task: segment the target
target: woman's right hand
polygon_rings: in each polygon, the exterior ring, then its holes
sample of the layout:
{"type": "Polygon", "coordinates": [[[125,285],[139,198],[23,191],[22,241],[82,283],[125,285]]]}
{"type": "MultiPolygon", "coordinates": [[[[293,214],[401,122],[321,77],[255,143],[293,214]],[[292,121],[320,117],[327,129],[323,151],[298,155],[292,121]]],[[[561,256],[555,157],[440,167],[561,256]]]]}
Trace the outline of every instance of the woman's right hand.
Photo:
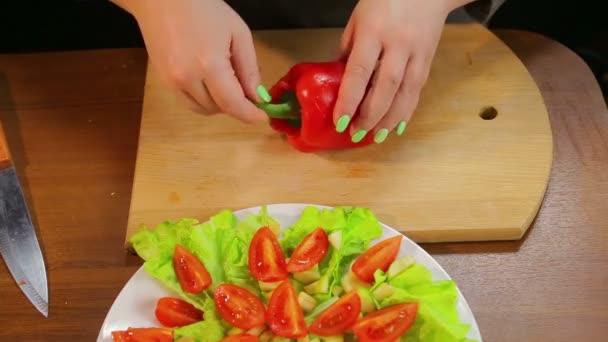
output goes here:
{"type": "Polygon", "coordinates": [[[251,33],[244,21],[223,0],[177,0],[165,1],[113,0],[116,4],[128,11],[136,18],[145,42],[150,61],[160,73],[161,78],[176,91],[176,95],[193,111],[205,114],[226,113],[245,122],[259,122],[267,120],[265,113],[254,105],[253,101],[258,102],[270,99],[262,86],[260,93],[264,100],[257,95],[257,89],[260,85],[260,76],[251,33]]]}

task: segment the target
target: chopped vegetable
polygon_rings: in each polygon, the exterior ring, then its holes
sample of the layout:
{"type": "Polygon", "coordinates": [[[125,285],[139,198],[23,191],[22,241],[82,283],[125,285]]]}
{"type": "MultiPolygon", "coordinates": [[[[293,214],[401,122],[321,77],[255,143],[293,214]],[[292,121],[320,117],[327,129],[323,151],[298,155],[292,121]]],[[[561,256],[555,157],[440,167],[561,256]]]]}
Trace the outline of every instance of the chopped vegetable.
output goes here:
{"type": "Polygon", "coordinates": [[[216,306],[222,318],[235,327],[246,330],[264,325],[265,321],[264,315],[265,311],[264,306],[259,298],[244,288],[231,284],[222,284],[216,288],[214,299],[216,306]]]}
{"type": "Polygon", "coordinates": [[[322,276],[320,279],[304,287],[304,291],[311,295],[316,294],[323,294],[328,292],[329,287],[329,283],[328,276],[322,276]]]}
{"type": "Polygon", "coordinates": [[[366,314],[369,313],[376,311],[376,305],[368,289],[364,288],[360,288],[351,291],[356,291],[359,295],[361,302],[361,311],[366,314]]]}
{"type": "Polygon", "coordinates": [[[220,341],[222,342],[256,342],[258,341],[258,337],[254,335],[246,334],[237,334],[226,337],[220,341]]]}
{"type": "Polygon", "coordinates": [[[418,307],[418,303],[404,303],[388,307],[370,314],[364,317],[356,323],[352,329],[358,340],[362,342],[391,342],[397,340],[401,337],[411,328],[415,321],[418,307]]]}
{"type": "Polygon", "coordinates": [[[386,271],[397,256],[401,245],[402,236],[396,236],[385,240],[384,240],[373,246],[358,257],[352,267],[352,269],[355,274],[360,280],[371,284],[374,280],[374,273],[378,270],[386,271]]]}
{"type": "Polygon", "coordinates": [[[335,249],[339,249],[341,248],[342,238],[342,231],[337,231],[335,232],[330,234],[328,239],[331,244],[335,249]]]}
{"type": "Polygon", "coordinates": [[[196,294],[208,288],[212,282],[211,276],[201,261],[186,249],[180,245],[176,244],[173,256],[173,264],[175,272],[182,288],[185,291],[192,294],[196,294]]]}
{"type": "Polygon", "coordinates": [[[286,268],[286,263],[284,254],[276,237],[268,227],[263,227],[258,230],[253,238],[249,251],[249,266],[252,276],[258,280],[264,282],[278,282],[287,279],[288,275],[286,268]]]}
{"type": "Polygon", "coordinates": [[[301,272],[293,273],[293,278],[298,281],[304,284],[309,284],[318,280],[322,277],[321,276],[318,265],[317,265],[312,268],[303,272],[301,272]]]}
{"type": "Polygon", "coordinates": [[[279,286],[281,282],[280,281],[274,282],[264,282],[260,281],[259,284],[260,290],[268,292],[269,291],[273,291],[277,287],[279,286]]]}
{"type": "Polygon", "coordinates": [[[387,283],[382,283],[381,285],[376,288],[373,292],[373,296],[376,301],[381,301],[391,296],[395,293],[395,288],[391,285],[387,283]]]}
{"type": "Polygon", "coordinates": [[[399,258],[392,262],[387,272],[386,271],[389,280],[393,278],[399,274],[415,264],[415,259],[410,256],[406,256],[408,257],[399,258]]]}
{"type": "Polygon", "coordinates": [[[298,295],[298,300],[302,308],[303,312],[308,313],[309,313],[314,310],[317,304],[316,300],[305,292],[300,292],[298,295]]]}
{"type": "Polygon", "coordinates": [[[163,297],[158,300],[155,311],[155,315],[159,322],[166,327],[179,327],[189,325],[197,322],[203,320],[203,312],[187,302],[178,298],[168,297],[163,297]]]}
{"type": "Polygon", "coordinates": [[[321,336],[334,336],[343,334],[355,324],[358,319],[361,312],[361,301],[357,291],[352,291],[342,297],[328,308],[316,318],[309,328],[312,333],[321,336]]]}
{"type": "Polygon", "coordinates": [[[114,342],[148,341],[167,342],[173,342],[173,333],[172,329],[166,328],[129,328],[124,331],[112,331],[112,337],[114,342]]]}
{"type": "Polygon", "coordinates": [[[299,338],[305,336],[307,332],[302,309],[300,306],[295,290],[290,280],[284,280],[274,291],[269,301],[267,311],[267,322],[274,335],[289,338],[299,338]]]}
{"type": "Polygon", "coordinates": [[[317,265],[325,256],[328,250],[329,245],[327,234],[323,228],[316,228],[311,234],[307,235],[304,239],[296,248],[291,256],[288,264],[287,265],[287,271],[292,273],[308,271],[317,265]]]}

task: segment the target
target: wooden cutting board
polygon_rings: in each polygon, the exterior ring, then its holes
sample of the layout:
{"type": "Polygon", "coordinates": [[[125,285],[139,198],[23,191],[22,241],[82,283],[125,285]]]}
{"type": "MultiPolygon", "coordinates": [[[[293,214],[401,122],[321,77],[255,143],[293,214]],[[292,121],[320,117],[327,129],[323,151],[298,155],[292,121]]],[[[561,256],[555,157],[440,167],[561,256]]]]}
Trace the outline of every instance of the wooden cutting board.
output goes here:
{"type": "MultiPolygon", "coordinates": [[[[500,40],[479,24],[447,25],[440,43],[429,79],[416,112],[403,136],[392,135],[385,143],[354,150],[316,154],[298,153],[265,124],[247,125],[223,115],[204,117],[181,108],[167,89],[163,87],[153,69],[149,69],[146,82],[139,145],[127,234],[127,238],[143,224],[153,226],[165,220],[193,217],[203,220],[224,208],[235,210],[256,205],[276,203],[310,203],[333,206],[342,205],[370,207],[383,222],[401,231],[417,242],[518,239],[523,235],[538,211],[547,185],[552,159],[552,136],[547,112],[538,89],[522,63],[500,40]],[[480,113],[493,114],[484,108],[495,108],[497,115],[489,121],[480,117],[480,113]]],[[[340,29],[256,32],[254,36],[264,84],[269,87],[295,63],[305,61],[321,61],[330,57],[340,38],[340,29]]]]}

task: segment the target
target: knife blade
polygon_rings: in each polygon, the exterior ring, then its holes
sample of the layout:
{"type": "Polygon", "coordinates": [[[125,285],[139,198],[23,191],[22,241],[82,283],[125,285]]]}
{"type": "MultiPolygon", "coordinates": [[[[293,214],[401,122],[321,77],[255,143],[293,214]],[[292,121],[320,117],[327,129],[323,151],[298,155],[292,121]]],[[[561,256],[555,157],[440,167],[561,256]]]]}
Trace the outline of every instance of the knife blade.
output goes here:
{"type": "Polygon", "coordinates": [[[16,171],[11,159],[3,129],[0,122],[0,254],[17,284],[28,299],[44,316],[48,318],[48,288],[46,271],[44,261],[38,240],[16,171]]]}

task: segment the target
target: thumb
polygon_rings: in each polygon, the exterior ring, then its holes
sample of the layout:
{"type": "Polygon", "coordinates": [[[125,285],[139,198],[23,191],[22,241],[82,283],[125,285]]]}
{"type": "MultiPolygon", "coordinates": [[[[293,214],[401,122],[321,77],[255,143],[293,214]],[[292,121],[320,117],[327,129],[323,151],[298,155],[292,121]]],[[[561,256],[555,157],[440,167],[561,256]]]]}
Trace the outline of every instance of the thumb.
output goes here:
{"type": "Polygon", "coordinates": [[[231,45],[232,64],[242,88],[246,97],[257,102],[261,102],[268,101],[268,98],[264,99],[259,96],[256,89],[261,85],[261,79],[251,32],[246,25],[243,25],[234,32],[231,45]]]}

